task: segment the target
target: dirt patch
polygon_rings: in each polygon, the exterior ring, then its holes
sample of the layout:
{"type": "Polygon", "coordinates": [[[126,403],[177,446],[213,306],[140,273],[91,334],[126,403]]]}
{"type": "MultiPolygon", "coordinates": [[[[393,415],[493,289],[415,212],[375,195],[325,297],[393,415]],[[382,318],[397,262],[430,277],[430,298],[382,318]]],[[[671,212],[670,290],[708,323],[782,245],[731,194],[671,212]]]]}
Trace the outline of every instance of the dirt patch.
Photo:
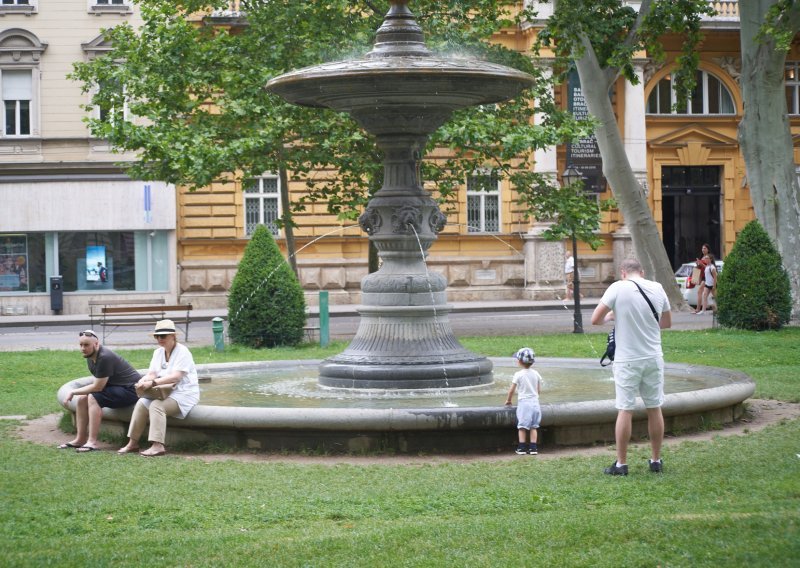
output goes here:
{"type": "MultiPolygon", "coordinates": [[[[315,455],[235,452],[219,454],[188,452],[176,452],[175,455],[207,462],[229,460],[248,462],[269,462],[334,465],[343,463],[357,465],[402,465],[448,463],[467,463],[521,459],[512,452],[448,455],[377,455],[357,456],[343,455],[321,456],[315,455]]],[[[753,399],[747,401],[748,413],[741,419],[718,430],[698,432],[673,437],[669,436],[665,439],[665,446],[687,441],[707,441],[719,436],[741,435],[760,430],[770,425],[800,417],[800,404],[771,400],[753,399]]],[[[62,414],[53,414],[24,422],[17,432],[19,439],[54,447],[71,440],[72,436],[61,431],[57,425],[62,414]]],[[[536,459],[549,459],[572,456],[613,455],[612,446],[576,447],[544,447],[536,459]]],[[[100,441],[98,449],[112,451],[118,447],[100,441]]],[[[636,448],[642,444],[632,444],[630,448],[636,448]]]]}

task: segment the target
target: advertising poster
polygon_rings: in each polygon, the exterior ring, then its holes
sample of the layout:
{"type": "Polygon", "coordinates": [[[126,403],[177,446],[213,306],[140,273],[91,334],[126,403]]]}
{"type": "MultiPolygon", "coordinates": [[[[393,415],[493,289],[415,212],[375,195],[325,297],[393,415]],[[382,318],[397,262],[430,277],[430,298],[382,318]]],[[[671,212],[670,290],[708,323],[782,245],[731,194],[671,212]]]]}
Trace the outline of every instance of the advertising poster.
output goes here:
{"type": "Polygon", "coordinates": [[[28,276],[28,260],[27,235],[7,235],[0,238],[0,291],[25,292],[29,291],[28,276]]]}
{"type": "Polygon", "coordinates": [[[89,282],[107,282],[108,276],[106,265],[106,246],[86,246],[86,280],[89,282]]]}
{"type": "MultiPolygon", "coordinates": [[[[584,180],[584,190],[590,193],[602,193],[606,186],[606,181],[602,173],[602,160],[595,135],[591,134],[590,136],[575,141],[567,145],[567,164],[574,166],[581,172],[584,180]]],[[[581,89],[580,81],[577,71],[573,69],[568,76],[568,110],[578,119],[585,119],[589,116],[588,107],[581,89]]]]}

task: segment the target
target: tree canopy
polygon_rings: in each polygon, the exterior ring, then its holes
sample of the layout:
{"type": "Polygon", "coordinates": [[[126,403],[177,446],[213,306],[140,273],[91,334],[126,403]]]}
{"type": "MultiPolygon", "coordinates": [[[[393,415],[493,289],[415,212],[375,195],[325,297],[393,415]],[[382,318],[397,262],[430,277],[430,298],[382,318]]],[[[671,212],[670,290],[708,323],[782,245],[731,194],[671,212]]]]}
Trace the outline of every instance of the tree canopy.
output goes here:
{"type": "MultiPolygon", "coordinates": [[[[116,84],[117,89],[99,89],[92,104],[109,109],[127,108],[132,120],[121,120],[121,110],[88,121],[93,135],[108,139],[116,150],[137,152],[138,160],[129,165],[131,174],[141,179],[158,179],[198,189],[220,179],[246,178],[283,170],[307,184],[307,194],[292,206],[300,209],[310,200],[325,200],[331,212],[343,218],[355,218],[371,194],[381,187],[383,171],[375,141],[348,117],[329,110],[296,107],[264,91],[268,79],[292,69],[365,54],[388,7],[388,2],[336,0],[316,2],[242,0],[239,17],[187,18],[187,14],[209,13],[227,6],[228,2],[205,0],[137,0],[144,22],[138,30],[124,24],[108,30],[105,38],[114,48],[105,56],[75,66],[74,76],[89,90],[95,85],[116,84]],[[336,171],[336,176],[319,176],[319,171],[336,171]]],[[[588,132],[589,124],[579,123],[553,105],[551,88],[538,67],[523,54],[491,42],[492,34],[517,22],[505,3],[497,0],[447,1],[419,0],[412,7],[433,51],[465,53],[525,70],[537,77],[536,86],[511,102],[462,110],[430,140],[428,149],[449,148],[448,158],[423,162],[423,178],[434,185],[440,199],[446,201],[472,171],[489,166],[507,176],[530,164],[518,158],[588,132]],[[542,124],[534,124],[533,117],[538,111],[547,117],[542,124]]],[[[529,174],[515,181],[544,187],[549,181],[529,174]]]]}

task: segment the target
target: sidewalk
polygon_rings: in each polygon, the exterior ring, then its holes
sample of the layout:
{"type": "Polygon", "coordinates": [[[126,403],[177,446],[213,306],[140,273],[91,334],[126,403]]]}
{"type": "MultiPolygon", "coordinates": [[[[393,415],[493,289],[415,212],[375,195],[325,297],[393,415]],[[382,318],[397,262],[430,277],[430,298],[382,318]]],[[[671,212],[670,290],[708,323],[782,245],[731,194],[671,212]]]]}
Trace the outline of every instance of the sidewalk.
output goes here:
{"type": "MultiPolygon", "coordinates": [[[[529,300],[512,300],[508,301],[489,301],[451,302],[447,303],[453,308],[452,313],[474,313],[500,311],[521,311],[564,310],[566,305],[572,311],[574,303],[558,300],[533,301],[529,300]]],[[[92,323],[88,314],[57,315],[52,313],[42,315],[32,315],[10,316],[0,315],[0,328],[18,327],[65,326],[76,328],[90,328],[92,323]]],[[[227,321],[228,314],[227,308],[220,309],[193,309],[191,313],[191,322],[199,322],[210,321],[216,317],[220,317],[227,321]]],[[[357,317],[359,304],[329,305],[329,314],[331,318],[338,317],[357,317]]],[[[594,309],[600,298],[582,298],[581,303],[582,310],[594,309]]],[[[319,318],[319,306],[308,306],[308,318],[313,319],[319,318]]],[[[152,322],[152,318],[144,316],[140,319],[144,323],[152,322]]]]}

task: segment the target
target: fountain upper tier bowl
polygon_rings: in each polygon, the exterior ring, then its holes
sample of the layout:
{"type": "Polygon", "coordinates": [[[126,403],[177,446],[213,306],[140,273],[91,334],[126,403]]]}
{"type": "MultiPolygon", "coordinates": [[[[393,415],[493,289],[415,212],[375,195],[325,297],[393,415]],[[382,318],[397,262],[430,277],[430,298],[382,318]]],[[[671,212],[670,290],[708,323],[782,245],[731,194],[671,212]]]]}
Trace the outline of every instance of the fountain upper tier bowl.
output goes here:
{"type": "Polygon", "coordinates": [[[504,101],[533,85],[533,77],[516,69],[473,59],[408,56],[394,56],[327,63],[290,72],[271,80],[267,85],[268,90],[295,104],[312,107],[325,107],[350,114],[366,130],[376,135],[396,133],[430,134],[445,122],[454,111],[467,107],[504,101]]]}

